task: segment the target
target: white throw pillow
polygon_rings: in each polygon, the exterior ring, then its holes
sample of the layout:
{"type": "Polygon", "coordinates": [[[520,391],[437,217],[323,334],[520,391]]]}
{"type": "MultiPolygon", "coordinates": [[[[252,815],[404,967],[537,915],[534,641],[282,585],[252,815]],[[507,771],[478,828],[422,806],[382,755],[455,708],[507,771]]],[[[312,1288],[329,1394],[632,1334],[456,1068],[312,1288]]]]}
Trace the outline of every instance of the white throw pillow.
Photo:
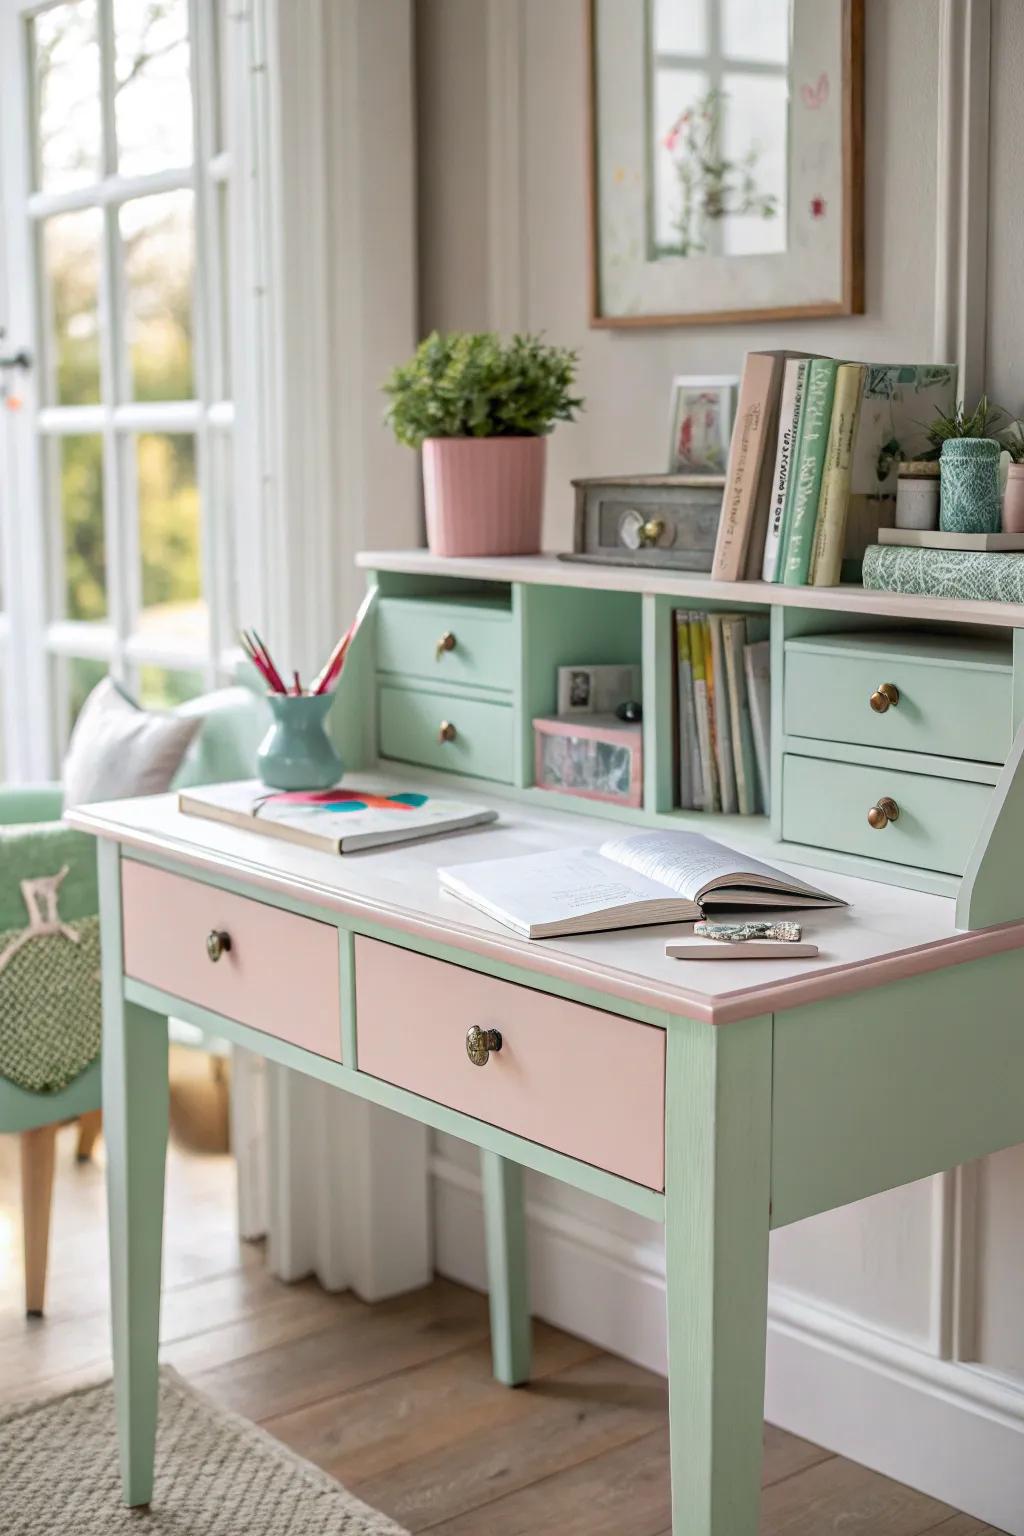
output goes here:
{"type": "Polygon", "coordinates": [[[161,793],[168,790],[189,746],[203,723],[203,717],[145,711],[127,696],[109,676],[92,689],[76,721],[63,767],[64,809],[96,802],[161,793]]]}

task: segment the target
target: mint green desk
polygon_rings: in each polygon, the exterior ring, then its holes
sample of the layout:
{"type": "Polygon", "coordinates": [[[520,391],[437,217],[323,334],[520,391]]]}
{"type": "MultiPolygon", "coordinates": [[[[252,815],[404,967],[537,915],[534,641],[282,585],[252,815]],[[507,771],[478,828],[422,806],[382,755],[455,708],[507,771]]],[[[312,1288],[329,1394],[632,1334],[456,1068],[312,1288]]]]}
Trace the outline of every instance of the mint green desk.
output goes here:
{"type": "MultiPolygon", "coordinates": [[[[502,825],[450,839],[343,860],[179,814],[172,796],[89,808],[71,819],[99,839],[104,966],[104,1099],[108,1145],[114,1357],[125,1500],[140,1505],[151,1497],[156,1405],[161,1215],[167,1115],[166,1015],[181,1016],[279,1062],[478,1145],[483,1159],[495,1375],[511,1386],[529,1379],[529,1339],[521,1169],[534,1169],[665,1223],[674,1536],[755,1536],[758,1524],[769,1230],[1024,1140],[1024,924],[1016,875],[1023,834],[1016,632],[1004,608],[1001,629],[964,634],[958,626],[983,605],[959,604],[956,617],[899,604],[921,633],[891,630],[897,613],[863,594],[812,594],[775,607],[773,823],[682,814],[671,809],[671,606],[765,604],[778,593],[641,575],[573,572],[549,562],[437,562],[415,555],[372,558],[380,590],[378,633],[364,636],[337,710],[349,757],[358,724],[371,732],[358,782],[370,788],[432,781],[417,717],[383,748],[381,699],[423,670],[422,688],[456,724],[467,701],[507,725],[512,757],[466,778],[432,778],[499,806],[502,825]],[[811,919],[820,954],[808,961],[681,963],[664,958],[665,928],[529,944],[437,890],[438,864],[599,841],[609,828],[599,815],[530,787],[530,720],[552,710],[553,665],[568,659],[643,661],[647,811],[622,818],[703,829],[777,861],[818,865],[850,907],[811,919]],[[823,654],[840,701],[807,714],[804,691],[823,654]],[[481,1067],[467,1058],[467,1032],[496,1030],[502,1039],[481,1067]],[[442,635],[466,633],[460,674],[448,681],[442,635]],[[899,783],[899,816],[870,826],[865,814],[899,783]],[[862,694],[886,681],[902,692],[896,709],[878,711],[862,694]],[[302,982],[283,1000],[282,954],[302,955],[302,982]],[[944,738],[950,701],[976,717],[944,738]],[[416,620],[411,643],[397,617],[404,604],[416,620]]],[[[464,746],[473,767],[476,727],[464,746]]]]}

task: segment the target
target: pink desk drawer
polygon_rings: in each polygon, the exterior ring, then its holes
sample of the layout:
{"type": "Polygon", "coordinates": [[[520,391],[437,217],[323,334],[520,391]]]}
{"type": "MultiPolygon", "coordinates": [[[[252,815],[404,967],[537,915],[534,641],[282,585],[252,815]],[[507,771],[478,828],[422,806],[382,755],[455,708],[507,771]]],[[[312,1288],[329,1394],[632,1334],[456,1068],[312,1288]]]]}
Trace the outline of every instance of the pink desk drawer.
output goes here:
{"type": "Polygon", "coordinates": [[[664,1031],[365,937],[355,938],[358,1060],[360,1070],[565,1154],[659,1191],[664,1187],[664,1031]],[[501,1032],[502,1045],[481,1068],[467,1056],[466,1034],[472,1026],[501,1032]]]}
{"type": "Polygon", "coordinates": [[[122,875],[124,972],[127,976],[330,1059],[341,1061],[339,942],[335,927],[136,862],[124,861],[122,875]],[[231,944],[214,963],[207,952],[207,940],[211,932],[228,934],[231,944]]]}

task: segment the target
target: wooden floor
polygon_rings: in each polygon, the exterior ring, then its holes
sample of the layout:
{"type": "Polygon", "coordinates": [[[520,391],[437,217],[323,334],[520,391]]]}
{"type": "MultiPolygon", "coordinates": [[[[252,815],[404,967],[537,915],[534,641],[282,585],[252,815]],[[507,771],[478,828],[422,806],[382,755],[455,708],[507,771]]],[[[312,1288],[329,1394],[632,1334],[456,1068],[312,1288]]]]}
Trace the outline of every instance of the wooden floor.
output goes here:
{"type": "MultiPolygon", "coordinates": [[[[261,1248],[234,1239],[232,1169],[229,1160],[172,1152],[169,1170],[162,1356],[214,1399],[252,1419],[412,1531],[441,1536],[660,1536],[670,1525],[665,1391],[663,1380],[541,1324],[535,1329],[536,1377],[530,1387],[509,1392],[490,1381],[485,1298],[441,1280],[413,1295],[370,1308],[347,1295],[329,1296],[311,1282],[288,1288],[265,1276],[261,1248]]],[[[0,1136],[0,1398],[5,1400],[71,1386],[103,1371],[107,1358],[105,1227],[101,1164],[75,1166],[71,1131],[61,1132],[47,1318],[28,1323],[22,1311],[16,1138],[0,1136]]],[[[767,1427],[762,1536],[995,1536],[991,1527],[771,1427],[767,1427]]]]}

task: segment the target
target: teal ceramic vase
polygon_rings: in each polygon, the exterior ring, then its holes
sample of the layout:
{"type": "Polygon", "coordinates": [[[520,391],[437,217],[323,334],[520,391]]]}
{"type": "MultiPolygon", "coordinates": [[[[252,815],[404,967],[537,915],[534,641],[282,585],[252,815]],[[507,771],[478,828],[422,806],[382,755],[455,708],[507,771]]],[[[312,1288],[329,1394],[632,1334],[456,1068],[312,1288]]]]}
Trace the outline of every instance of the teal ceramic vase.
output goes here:
{"type": "Polygon", "coordinates": [[[343,763],[325,730],[325,721],[333,701],[333,693],[314,695],[289,695],[272,693],[267,696],[274,720],[257,752],[257,764],[260,777],[268,787],[285,790],[307,790],[328,788],[339,782],[343,775],[343,763]]]}
{"type": "Polygon", "coordinates": [[[999,443],[990,438],[952,438],[943,443],[940,461],[940,527],[944,532],[965,533],[993,533],[999,531],[1001,524],[1001,472],[999,443]]]}

